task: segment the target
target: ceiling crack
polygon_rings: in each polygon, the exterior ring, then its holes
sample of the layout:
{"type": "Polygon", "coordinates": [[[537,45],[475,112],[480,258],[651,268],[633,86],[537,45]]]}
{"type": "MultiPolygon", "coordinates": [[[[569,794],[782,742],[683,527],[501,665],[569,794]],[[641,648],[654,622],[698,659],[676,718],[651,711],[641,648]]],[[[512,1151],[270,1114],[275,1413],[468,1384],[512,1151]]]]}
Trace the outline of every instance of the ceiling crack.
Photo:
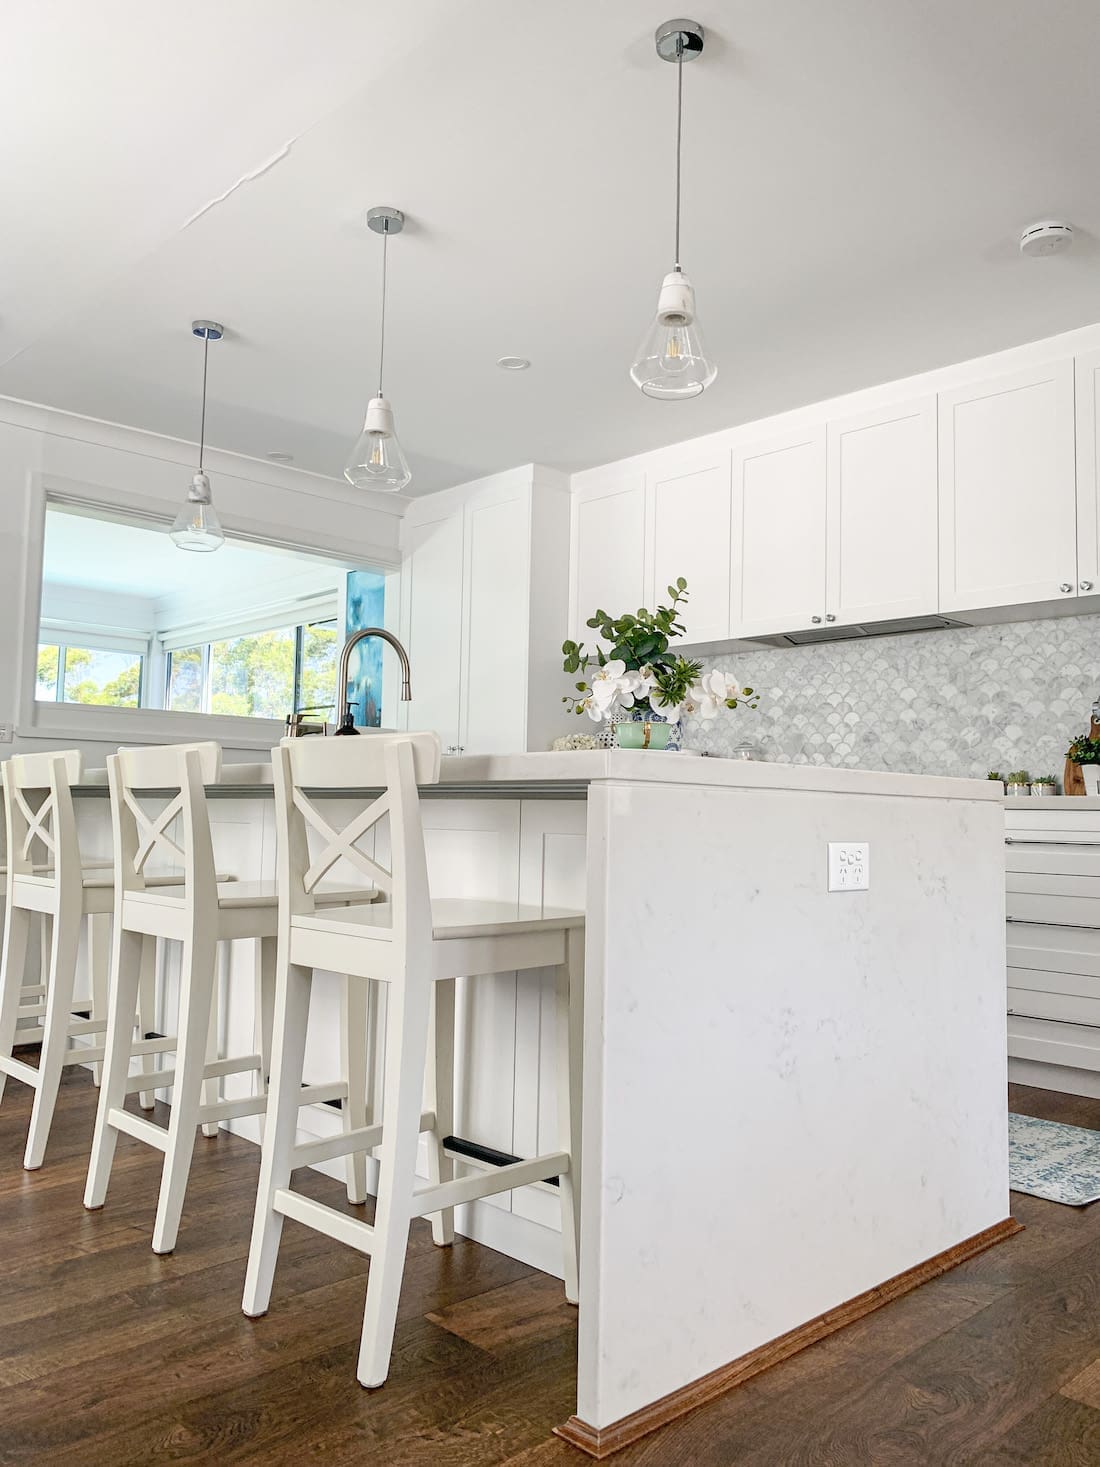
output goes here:
{"type": "Polygon", "coordinates": [[[244,185],[258,179],[289,155],[296,139],[290,139],[280,149],[255,168],[239,177],[234,183],[220,194],[204,204],[182,223],[181,231],[189,227],[209,211],[223,202],[244,185]]]}

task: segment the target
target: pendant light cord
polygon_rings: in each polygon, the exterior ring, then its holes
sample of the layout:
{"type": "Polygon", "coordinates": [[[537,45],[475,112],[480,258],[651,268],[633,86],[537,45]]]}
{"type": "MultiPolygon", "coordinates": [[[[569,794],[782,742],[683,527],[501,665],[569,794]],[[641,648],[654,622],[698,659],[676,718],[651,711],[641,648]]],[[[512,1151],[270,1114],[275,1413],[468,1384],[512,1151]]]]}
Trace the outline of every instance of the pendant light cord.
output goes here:
{"type": "Polygon", "coordinates": [[[204,328],[203,335],[204,344],[200,430],[200,437],[198,467],[200,473],[204,471],[204,454],[205,426],[207,395],[207,370],[208,362],[209,330],[204,328]]]}
{"type": "Polygon", "coordinates": [[[682,68],[684,43],[681,35],[677,40],[677,115],[675,188],[676,193],[675,208],[675,271],[680,271],[681,163],[682,139],[682,68]]]}
{"type": "Polygon", "coordinates": [[[385,329],[387,266],[388,230],[383,235],[382,285],[381,302],[380,342],[378,388],[378,397],[383,398],[383,378],[385,329]]]}

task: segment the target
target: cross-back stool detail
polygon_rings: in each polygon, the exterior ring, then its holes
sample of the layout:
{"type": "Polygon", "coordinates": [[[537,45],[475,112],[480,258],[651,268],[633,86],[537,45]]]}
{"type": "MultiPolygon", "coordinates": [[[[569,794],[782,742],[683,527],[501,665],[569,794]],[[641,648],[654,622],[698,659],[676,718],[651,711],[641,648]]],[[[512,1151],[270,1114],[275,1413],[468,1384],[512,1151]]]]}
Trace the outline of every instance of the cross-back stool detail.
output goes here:
{"type": "Polygon", "coordinates": [[[455,1206],[550,1178],[559,1179],[567,1298],[577,1298],[577,1210],[572,1174],[578,1143],[579,1050],[573,1043],[583,960],[583,913],[545,911],[513,902],[446,901],[432,908],[418,787],[440,780],[440,741],[434,733],[370,735],[348,740],[286,740],[273,754],[280,890],[279,940],[271,1094],[243,1303],[244,1312],[254,1318],[267,1311],[284,1217],[288,1216],[371,1256],[357,1378],[367,1387],[380,1386],[388,1372],[410,1224],[414,1218],[430,1217],[436,1244],[453,1242],[455,1206]],[[454,1124],[455,982],[461,976],[549,968],[557,969],[563,1079],[559,1089],[560,1146],[556,1151],[456,1179],[454,1154],[448,1147],[454,1124]],[[345,972],[349,988],[386,985],[384,1083],[380,1118],[342,1136],[300,1144],[295,1131],[314,968],[345,972]],[[377,1207],[372,1225],[341,1213],[291,1188],[293,1170],[366,1148],[379,1150],[377,1207]],[[315,910],[311,893],[321,875],[354,849],[390,898],[384,906],[345,912],[315,910]],[[386,817],[390,859],[358,851],[357,844],[386,817]],[[318,808],[346,794],[362,806],[343,826],[318,808]],[[419,1137],[428,1138],[428,1186],[415,1186],[419,1137]]]}

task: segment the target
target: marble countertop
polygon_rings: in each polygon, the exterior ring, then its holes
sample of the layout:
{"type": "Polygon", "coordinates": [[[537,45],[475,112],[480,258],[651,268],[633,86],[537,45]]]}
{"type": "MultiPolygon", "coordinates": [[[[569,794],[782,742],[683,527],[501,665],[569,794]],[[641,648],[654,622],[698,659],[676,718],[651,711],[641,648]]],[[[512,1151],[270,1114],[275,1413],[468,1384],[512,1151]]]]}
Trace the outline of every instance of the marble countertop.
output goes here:
{"type": "MultiPolygon", "coordinates": [[[[715,758],[681,752],[612,750],[449,756],[443,758],[439,785],[422,787],[425,797],[538,798],[584,798],[591,783],[598,782],[682,785],[700,787],[787,790],[794,792],[855,793],[901,797],[997,801],[1006,799],[987,779],[966,779],[715,758]]],[[[272,790],[269,763],[224,764],[219,784],[207,787],[212,798],[270,797],[272,790]]],[[[106,795],[105,771],[89,770],[73,794],[93,797],[106,795]]],[[[334,797],[358,794],[360,790],[323,792],[334,797]]]]}

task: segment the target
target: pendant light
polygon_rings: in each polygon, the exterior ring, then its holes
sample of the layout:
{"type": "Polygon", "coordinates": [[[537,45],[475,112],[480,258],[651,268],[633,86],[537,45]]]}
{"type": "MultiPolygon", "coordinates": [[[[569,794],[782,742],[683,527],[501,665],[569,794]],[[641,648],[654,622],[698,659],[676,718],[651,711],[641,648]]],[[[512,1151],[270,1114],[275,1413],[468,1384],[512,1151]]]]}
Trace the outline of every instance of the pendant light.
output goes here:
{"type": "Polygon", "coordinates": [[[647,397],[670,400],[697,396],[716,379],[717,365],[707,356],[697,321],[694,290],[680,265],[680,238],[683,64],[702,54],[704,38],[703,26],[691,20],[677,19],[663,23],[655,33],[657,55],[663,60],[674,63],[677,69],[677,113],[675,191],[675,244],[674,269],[665,275],[659,295],[656,316],[640,346],[630,376],[647,397]]]}
{"type": "Polygon", "coordinates": [[[387,250],[389,236],[401,233],[404,223],[403,211],[390,207],[378,206],[367,212],[367,227],[382,235],[382,279],[378,392],[368,406],[363,430],[345,466],[344,476],[354,487],[393,492],[403,489],[411,480],[411,472],[395,432],[393,411],[383,392],[387,250]]]}
{"type": "Polygon", "coordinates": [[[212,502],[210,480],[204,469],[205,425],[207,394],[208,351],[210,342],[222,340],[225,328],[215,321],[197,320],[192,323],[192,334],[203,340],[202,400],[198,468],[192,479],[186,500],[172,525],[169,535],[179,549],[192,552],[207,553],[221,548],[225,538],[212,502]]]}

